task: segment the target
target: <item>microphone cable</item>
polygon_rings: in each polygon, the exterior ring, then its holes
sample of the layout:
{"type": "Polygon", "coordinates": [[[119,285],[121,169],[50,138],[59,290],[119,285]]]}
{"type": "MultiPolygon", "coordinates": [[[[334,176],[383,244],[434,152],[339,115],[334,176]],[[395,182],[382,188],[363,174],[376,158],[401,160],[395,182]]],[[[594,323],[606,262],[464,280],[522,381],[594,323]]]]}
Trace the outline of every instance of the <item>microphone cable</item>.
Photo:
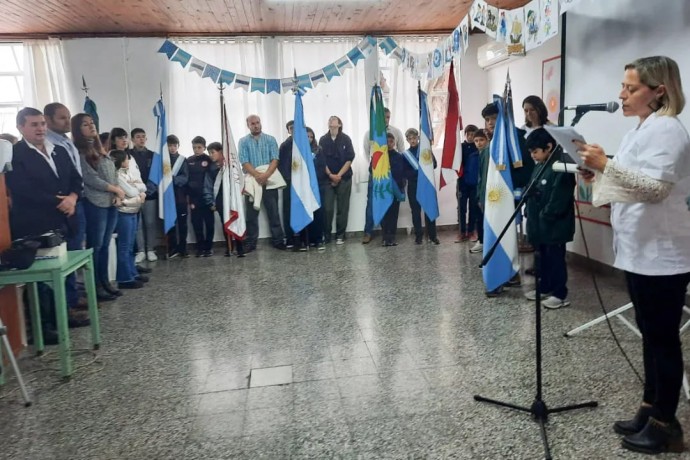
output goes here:
{"type": "Polygon", "coordinates": [[[589,270],[599,304],[604,315],[604,317],[610,333],[615,343],[626,361],[642,385],[644,385],[644,381],[640,374],[621,345],[612,327],[608,311],[606,310],[594,271],[591,266],[593,261],[590,255],[582,221],[582,215],[580,211],[579,203],[575,199],[575,205],[577,212],[580,230],[585,250],[586,258],[590,265],[589,270]]]}

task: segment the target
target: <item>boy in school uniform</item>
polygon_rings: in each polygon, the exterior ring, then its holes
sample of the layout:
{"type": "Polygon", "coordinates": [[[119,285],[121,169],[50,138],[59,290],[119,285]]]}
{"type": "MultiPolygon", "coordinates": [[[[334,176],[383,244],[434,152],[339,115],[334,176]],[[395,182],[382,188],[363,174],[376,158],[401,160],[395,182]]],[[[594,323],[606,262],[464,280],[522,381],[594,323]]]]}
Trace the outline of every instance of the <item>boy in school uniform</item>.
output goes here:
{"type": "Polygon", "coordinates": [[[465,141],[461,144],[462,158],[462,167],[461,172],[458,177],[456,193],[458,202],[459,235],[455,242],[458,243],[470,240],[472,242],[478,241],[478,236],[476,231],[478,206],[475,199],[477,186],[479,178],[479,151],[474,142],[474,136],[478,129],[475,125],[469,125],[464,129],[465,141]]]}
{"type": "Polygon", "coordinates": [[[205,178],[207,172],[213,163],[211,157],[205,153],[206,147],[206,140],[200,136],[195,136],[192,141],[193,155],[186,159],[189,173],[189,179],[187,187],[191,212],[191,219],[196,241],[196,257],[210,257],[212,254],[212,249],[215,226],[215,220],[213,212],[205,205],[202,198],[205,178]]]}
{"type": "MultiPolygon", "coordinates": [[[[214,142],[208,145],[208,152],[213,163],[209,168],[205,176],[203,193],[202,197],[203,205],[207,207],[211,212],[217,212],[220,218],[221,224],[223,227],[223,191],[222,176],[220,176],[220,172],[224,165],[225,161],[223,154],[223,145],[218,142],[214,142]]],[[[238,257],[245,257],[242,242],[235,239],[235,244],[238,257]]],[[[225,257],[231,256],[228,233],[224,229],[223,234],[226,244],[225,257]]]]}
{"type": "Polygon", "coordinates": [[[166,139],[173,176],[173,185],[177,214],[176,225],[167,233],[169,256],[170,259],[178,257],[186,258],[189,257],[187,252],[188,212],[188,198],[187,187],[189,174],[186,159],[178,153],[180,142],[178,137],[174,135],[169,135],[166,139]]]}
{"type": "MultiPolygon", "coordinates": [[[[530,243],[539,249],[540,263],[535,268],[540,276],[541,305],[549,309],[557,309],[571,305],[567,298],[568,291],[567,286],[566,243],[572,241],[575,231],[574,191],[576,183],[575,175],[555,172],[552,168],[553,163],[561,159],[561,148],[554,152],[557,144],[544,128],[537,128],[526,138],[526,145],[536,165],[532,174],[533,179],[543,168],[544,172],[538,182],[534,184],[527,201],[527,232],[530,243]]],[[[530,300],[535,300],[537,292],[531,291],[524,295],[530,300]]]]}
{"type": "Polygon", "coordinates": [[[485,130],[479,129],[474,135],[474,143],[478,152],[478,180],[474,195],[472,199],[476,207],[477,214],[476,218],[477,230],[477,242],[470,249],[470,253],[479,253],[483,251],[483,209],[486,187],[486,183],[489,161],[489,140],[485,130]]]}

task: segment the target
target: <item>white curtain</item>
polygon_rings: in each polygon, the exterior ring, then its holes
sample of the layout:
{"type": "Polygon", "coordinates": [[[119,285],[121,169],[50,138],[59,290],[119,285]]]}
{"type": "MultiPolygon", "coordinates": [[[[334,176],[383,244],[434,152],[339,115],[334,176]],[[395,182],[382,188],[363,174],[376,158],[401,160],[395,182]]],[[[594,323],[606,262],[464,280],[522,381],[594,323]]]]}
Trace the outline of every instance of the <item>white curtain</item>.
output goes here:
{"type": "Polygon", "coordinates": [[[24,75],[25,89],[24,101],[26,106],[34,107],[42,111],[45,105],[52,102],[62,102],[66,104],[71,100],[68,88],[67,89],[62,44],[59,39],[49,39],[47,40],[32,40],[24,41],[25,59],[24,75]]]}
{"type": "MultiPolygon", "coordinates": [[[[288,38],[255,38],[224,40],[180,40],[175,42],[191,55],[215,66],[252,77],[283,78],[293,75],[295,70],[301,75],[321,68],[344,55],[358,43],[359,38],[350,38],[310,41],[288,38]]],[[[181,154],[191,155],[191,138],[201,134],[209,142],[220,140],[220,118],[219,89],[208,79],[203,80],[197,75],[175,67],[176,63],[171,63],[169,117],[169,133],[178,135],[181,142],[181,154]]],[[[366,102],[363,91],[364,77],[362,65],[345,72],[342,76],[309,90],[303,99],[306,124],[314,130],[318,137],[327,131],[327,121],[330,115],[337,115],[343,120],[344,132],[352,137],[353,141],[362,137],[368,122],[368,110],[362,110],[366,102]]],[[[231,86],[225,89],[224,93],[230,124],[236,140],[248,134],[245,118],[252,113],[261,117],[264,132],[275,137],[279,143],[288,136],[284,125],[294,117],[294,96],[290,93],[285,94],[250,92],[231,86]]],[[[356,150],[360,143],[354,141],[356,150]]]]}

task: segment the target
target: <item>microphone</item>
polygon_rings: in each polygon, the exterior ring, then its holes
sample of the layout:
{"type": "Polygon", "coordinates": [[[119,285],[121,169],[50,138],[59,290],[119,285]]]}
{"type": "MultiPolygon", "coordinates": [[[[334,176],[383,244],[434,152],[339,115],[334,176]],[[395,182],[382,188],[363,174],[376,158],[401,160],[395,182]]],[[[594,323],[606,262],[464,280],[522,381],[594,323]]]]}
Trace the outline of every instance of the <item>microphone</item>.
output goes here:
{"type": "Polygon", "coordinates": [[[578,112],[584,113],[590,111],[605,111],[611,113],[617,112],[619,106],[618,102],[612,101],[611,102],[605,103],[578,105],[566,106],[563,110],[574,110],[578,112]]]}

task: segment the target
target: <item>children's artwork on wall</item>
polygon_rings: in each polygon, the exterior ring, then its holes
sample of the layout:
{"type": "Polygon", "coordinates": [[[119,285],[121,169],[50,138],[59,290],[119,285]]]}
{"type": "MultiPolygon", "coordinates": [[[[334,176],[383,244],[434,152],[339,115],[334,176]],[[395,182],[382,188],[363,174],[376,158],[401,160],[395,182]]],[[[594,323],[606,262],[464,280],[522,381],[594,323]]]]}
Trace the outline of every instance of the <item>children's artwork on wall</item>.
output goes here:
{"type": "Polygon", "coordinates": [[[461,23],[462,42],[462,46],[464,54],[466,54],[469,47],[469,30],[470,18],[466,16],[461,23]]]}
{"type": "Polygon", "coordinates": [[[542,99],[547,107],[548,115],[548,119],[554,123],[557,123],[560,110],[561,88],[561,57],[557,56],[543,61],[542,66],[542,99]]]}
{"type": "Polygon", "coordinates": [[[526,30],[525,29],[526,37],[525,43],[526,45],[526,52],[539,46],[541,43],[539,39],[541,25],[540,4],[540,0],[533,0],[524,7],[524,11],[526,30]]]}
{"type": "Polygon", "coordinates": [[[517,9],[506,11],[506,15],[508,27],[508,48],[510,53],[525,53],[526,30],[525,17],[524,15],[525,11],[522,7],[517,9]]]}
{"type": "Polygon", "coordinates": [[[503,43],[509,44],[510,43],[508,31],[508,26],[507,11],[499,8],[498,19],[498,24],[496,36],[496,41],[503,43]]]}
{"type": "Polygon", "coordinates": [[[574,7],[580,0],[560,0],[560,12],[563,13],[574,7]]]}
{"type": "Polygon", "coordinates": [[[485,26],[486,24],[486,29],[485,33],[490,37],[495,39],[497,35],[498,21],[498,8],[487,4],[486,15],[486,19],[485,26]]]}
{"type": "Polygon", "coordinates": [[[484,0],[478,0],[472,3],[470,10],[470,22],[471,20],[470,28],[476,28],[482,31],[486,32],[486,15],[487,5],[484,0]]]}
{"type": "Polygon", "coordinates": [[[540,0],[540,11],[541,23],[538,34],[538,42],[541,44],[558,34],[559,8],[558,0],[540,0]]]}

